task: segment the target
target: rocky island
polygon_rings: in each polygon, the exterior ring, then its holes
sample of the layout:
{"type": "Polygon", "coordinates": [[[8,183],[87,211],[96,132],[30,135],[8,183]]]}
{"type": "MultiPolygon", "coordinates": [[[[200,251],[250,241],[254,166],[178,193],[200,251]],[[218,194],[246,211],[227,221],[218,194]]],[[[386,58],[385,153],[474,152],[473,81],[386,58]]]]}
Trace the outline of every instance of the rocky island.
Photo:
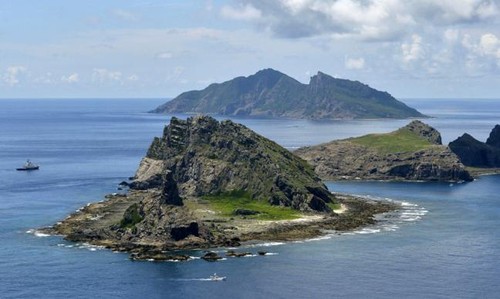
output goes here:
{"type": "Polygon", "coordinates": [[[273,142],[230,120],[220,122],[208,116],[197,116],[184,120],[172,118],[169,125],[165,127],[162,137],[154,139],[133,180],[125,183],[131,189],[125,194],[108,195],[103,201],[87,205],[57,224],[44,230],[50,233],[63,235],[69,240],[103,246],[114,250],[131,252],[134,259],[185,259],[185,257],[173,255],[171,250],[182,249],[192,249],[239,245],[243,242],[251,240],[294,240],[318,236],[326,229],[346,230],[375,222],[373,215],[398,208],[395,204],[357,199],[351,196],[332,194],[305,161],[273,142]],[[346,213],[335,213],[339,208],[347,209],[346,213]]]}
{"type": "Polygon", "coordinates": [[[397,100],[388,93],[376,90],[361,82],[335,78],[321,72],[311,78],[309,84],[304,84],[278,71],[271,69],[265,69],[247,77],[238,77],[222,83],[212,84],[205,89],[185,92],[150,112],[157,113],[195,113],[212,114],[226,116],[287,118],[300,119],[361,119],[425,117],[421,113],[397,100]]]}
{"type": "Polygon", "coordinates": [[[382,134],[371,134],[360,137],[334,141],[315,146],[300,148],[294,152],[310,163],[320,177],[326,180],[351,180],[355,179],[372,180],[401,180],[424,181],[469,181],[473,179],[460,160],[448,147],[442,145],[440,132],[420,121],[416,120],[406,126],[390,133],[382,134]]]}
{"type": "Polygon", "coordinates": [[[484,168],[500,168],[500,125],[497,124],[492,130],[486,142],[479,141],[470,135],[466,133],[454,141],[450,142],[449,146],[454,153],[459,156],[464,165],[473,167],[484,168]]]}

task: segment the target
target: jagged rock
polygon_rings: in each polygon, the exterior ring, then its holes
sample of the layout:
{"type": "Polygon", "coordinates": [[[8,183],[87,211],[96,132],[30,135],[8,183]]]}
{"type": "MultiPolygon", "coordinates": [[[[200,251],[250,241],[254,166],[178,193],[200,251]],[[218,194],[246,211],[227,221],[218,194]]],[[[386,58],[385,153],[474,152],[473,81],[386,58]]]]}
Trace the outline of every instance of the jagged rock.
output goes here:
{"type": "Polygon", "coordinates": [[[203,259],[207,261],[216,261],[221,259],[223,258],[216,253],[214,252],[207,252],[206,254],[201,257],[201,259],[203,259]]]}
{"type": "Polygon", "coordinates": [[[164,174],[163,179],[162,198],[161,203],[163,204],[167,204],[179,206],[182,206],[183,204],[182,198],[179,195],[179,193],[176,181],[174,179],[173,175],[171,171],[168,171],[164,174]]]}
{"type": "Polygon", "coordinates": [[[226,256],[231,257],[243,257],[252,255],[252,253],[250,252],[237,252],[233,250],[229,250],[226,252],[226,256]]]}
{"type": "Polygon", "coordinates": [[[446,146],[438,145],[441,141],[440,133],[433,128],[419,121],[413,121],[408,125],[394,132],[384,134],[370,135],[331,142],[315,146],[298,149],[295,153],[312,164],[315,168],[316,173],[324,179],[348,179],[352,180],[357,178],[373,180],[395,180],[440,181],[472,181],[471,176],[455,154],[446,146]]]}
{"type": "Polygon", "coordinates": [[[492,130],[486,143],[477,140],[473,137],[466,133],[449,144],[450,149],[459,156],[462,163],[468,166],[489,168],[500,167],[500,125],[496,125],[493,130],[492,130]]]}
{"type": "MultiPolygon", "coordinates": [[[[228,120],[220,122],[208,116],[198,116],[182,120],[173,117],[169,125],[165,129],[162,138],[155,138],[148,152],[147,159],[142,160],[147,166],[139,166],[147,175],[140,171],[136,175],[137,179],[131,184],[135,186],[150,185],[149,181],[157,179],[159,174],[163,176],[163,197],[175,196],[174,202],[180,202],[175,194],[178,193],[181,198],[196,197],[238,190],[246,190],[255,199],[266,200],[272,204],[285,206],[304,211],[331,211],[327,204],[335,200],[307,163],[273,142],[253,132],[247,128],[228,120]],[[162,169],[156,168],[157,174],[151,172],[151,165],[163,165],[162,169]],[[141,182],[138,178],[144,178],[146,182],[141,182]],[[162,162],[152,162],[154,160],[162,162]]],[[[164,204],[173,200],[163,200],[164,204]]]]}
{"type": "Polygon", "coordinates": [[[359,82],[334,78],[321,72],[311,77],[309,84],[303,84],[292,78],[282,73],[272,69],[264,69],[248,77],[238,77],[232,80],[219,84],[212,84],[203,90],[185,92],[152,111],[156,113],[201,113],[253,117],[274,117],[320,119],[384,118],[394,118],[425,117],[421,113],[399,101],[386,92],[379,91],[359,82]]]}
{"type": "Polygon", "coordinates": [[[430,143],[440,145],[442,144],[442,140],[441,135],[437,130],[430,126],[418,120],[413,121],[403,128],[415,133],[425,139],[429,141],[430,143]]]}
{"type": "Polygon", "coordinates": [[[170,233],[172,237],[175,241],[178,241],[186,238],[191,235],[194,236],[199,236],[199,228],[198,224],[199,223],[193,222],[188,225],[190,226],[180,226],[174,227],[172,228],[170,233]]]}
{"type": "Polygon", "coordinates": [[[129,259],[136,261],[146,260],[163,261],[188,261],[191,257],[188,255],[177,254],[173,255],[159,249],[153,248],[149,248],[134,248],[132,253],[130,255],[129,259]]]}
{"type": "Polygon", "coordinates": [[[500,125],[496,125],[490,133],[490,134],[486,142],[486,144],[496,148],[500,148],[500,125]]]}

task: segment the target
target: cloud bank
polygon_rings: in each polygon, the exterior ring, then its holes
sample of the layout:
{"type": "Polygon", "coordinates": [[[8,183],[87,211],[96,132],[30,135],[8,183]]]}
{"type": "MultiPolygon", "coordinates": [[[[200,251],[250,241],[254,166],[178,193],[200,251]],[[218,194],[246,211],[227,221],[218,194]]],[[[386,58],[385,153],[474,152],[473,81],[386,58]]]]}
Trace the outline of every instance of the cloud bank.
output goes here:
{"type": "Polygon", "coordinates": [[[237,4],[222,7],[222,15],[235,19],[250,21],[280,37],[289,38],[299,38],[323,35],[329,35],[339,37],[355,37],[363,40],[380,41],[393,40],[419,29],[419,27],[452,26],[468,23],[478,23],[499,18],[499,6],[497,1],[487,0],[463,0],[459,1],[449,0],[434,1],[430,0],[409,0],[405,1],[393,0],[240,0],[237,4]]]}

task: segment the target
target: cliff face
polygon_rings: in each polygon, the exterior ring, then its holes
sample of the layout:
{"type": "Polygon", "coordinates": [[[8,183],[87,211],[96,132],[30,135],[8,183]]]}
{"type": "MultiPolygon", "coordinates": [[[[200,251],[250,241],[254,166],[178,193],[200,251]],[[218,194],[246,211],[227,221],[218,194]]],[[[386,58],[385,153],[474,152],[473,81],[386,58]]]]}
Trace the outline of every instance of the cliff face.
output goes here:
{"type": "Polygon", "coordinates": [[[213,84],[201,91],[189,91],[182,94],[152,111],[156,113],[206,113],[224,115],[254,117],[272,117],[322,119],[382,118],[396,118],[423,117],[419,112],[398,101],[386,92],[382,92],[356,81],[337,79],[320,72],[312,77],[309,84],[303,84],[284,74],[271,69],[266,69],[248,77],[240,77],[218,84],[213,84]]]}
{"type": "Polygon", "coordinates": [[[441,145],[441,136],[435,129],[419,121],[415,121],[394,132],[386,134],[368,135],[362,137],[330,142],[316,146],[298,149],[295,153],[312,164],[317,174],[324,179],[350,179],[395,180],[444,181],[469,181],[473,179],[460,162],[457,156],[446,147],[441,145]]]}
{"type": "Polygon", "coordinates": [[[163,203],[182,205],[180,198],[190,198],[221,194],[233,191],[243,190],[249,193],[251,198],[268,202],[273,205],[285,206],[302,211],[330,211],[326,203],[332,202],[333,198],[308,164],[277,144],[255,133],[243,126],[229,121],[220,122],[210,117],[193,117],[186,120],[172,118],[170,125],[166,127],[161,138],[155,138],[145,158],[142,162],[132,187],[138,189],[161,187],[163,203]]]}
{"type": "Polygon", "coordinates": [[[500,125],[496,125],[493,130],[492,130],[486,143],[477,140],[473,137],[466,133],[449,144],[450,149],[459,157],[464,165],[475,167],[490,168],[500,167],[500,125]]]}

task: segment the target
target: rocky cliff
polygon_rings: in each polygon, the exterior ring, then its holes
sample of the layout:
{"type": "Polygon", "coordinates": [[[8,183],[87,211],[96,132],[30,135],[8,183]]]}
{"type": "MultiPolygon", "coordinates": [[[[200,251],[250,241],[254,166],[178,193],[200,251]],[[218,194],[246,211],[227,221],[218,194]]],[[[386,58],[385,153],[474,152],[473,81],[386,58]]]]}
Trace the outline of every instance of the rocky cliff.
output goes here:
{"type": "Polygon", "coordinates": [[[320,72],[311,78],[309,84],[303,84],[292,78],[280,72],[270,69],[266,69],[248,77],[240,77],[218,84],[213,84],[202,90],[186,92],[152,111],[156,113],[204,113],[233,116],[256,117],[272,117],[318,119],[387,118],[424,117],[421,113],[399,101],[386,92],[379,91],[359,82],[335,78],[320,72]]]}
{"type": "Polygon", "coordinates": [[[486,142],[486,143],[479,141],[470,135],[466,133],[449,144],[450,149],[457,155],[459,156],[463,164],[467,166],[486,168],[496,168],[500,167],[500,125],[496,125],[491,132],[486,142]]]}
{"type": "Polygon", "coordinates": [[[329,212],[330,210],[326,204],[333,202],[333,197],[308,164],[277,144],[255,133],[244,126],[228,120],[220,122],[208,116],[198,116],[183,120],[172,118],[161,138],[155,138],[139,168],[131,187],[138,189],[161,187],[163,203],[182,205],[182,198],[188,198],[222,194],[227,192],[243,190],[248,193],[252,199],[264,201],[274,205],[289,207],[303,211],[312,211],[329,212]],[[156,167],[156,171],[150,170],[156,167]]]}
{"type": "Polygon", "coordinates": [[[367,135],[361,137],[335,141],[315,146],[298,149],[295,153],[312,164],[317,174],[324,179],[359,179],[382,180],[450,181],[469,181],[473,179],[454,153],[447,147],[441,145],[441,136],[435,129],[419,121],[413,121],[408,125],[392,133],[367,135]]]}

